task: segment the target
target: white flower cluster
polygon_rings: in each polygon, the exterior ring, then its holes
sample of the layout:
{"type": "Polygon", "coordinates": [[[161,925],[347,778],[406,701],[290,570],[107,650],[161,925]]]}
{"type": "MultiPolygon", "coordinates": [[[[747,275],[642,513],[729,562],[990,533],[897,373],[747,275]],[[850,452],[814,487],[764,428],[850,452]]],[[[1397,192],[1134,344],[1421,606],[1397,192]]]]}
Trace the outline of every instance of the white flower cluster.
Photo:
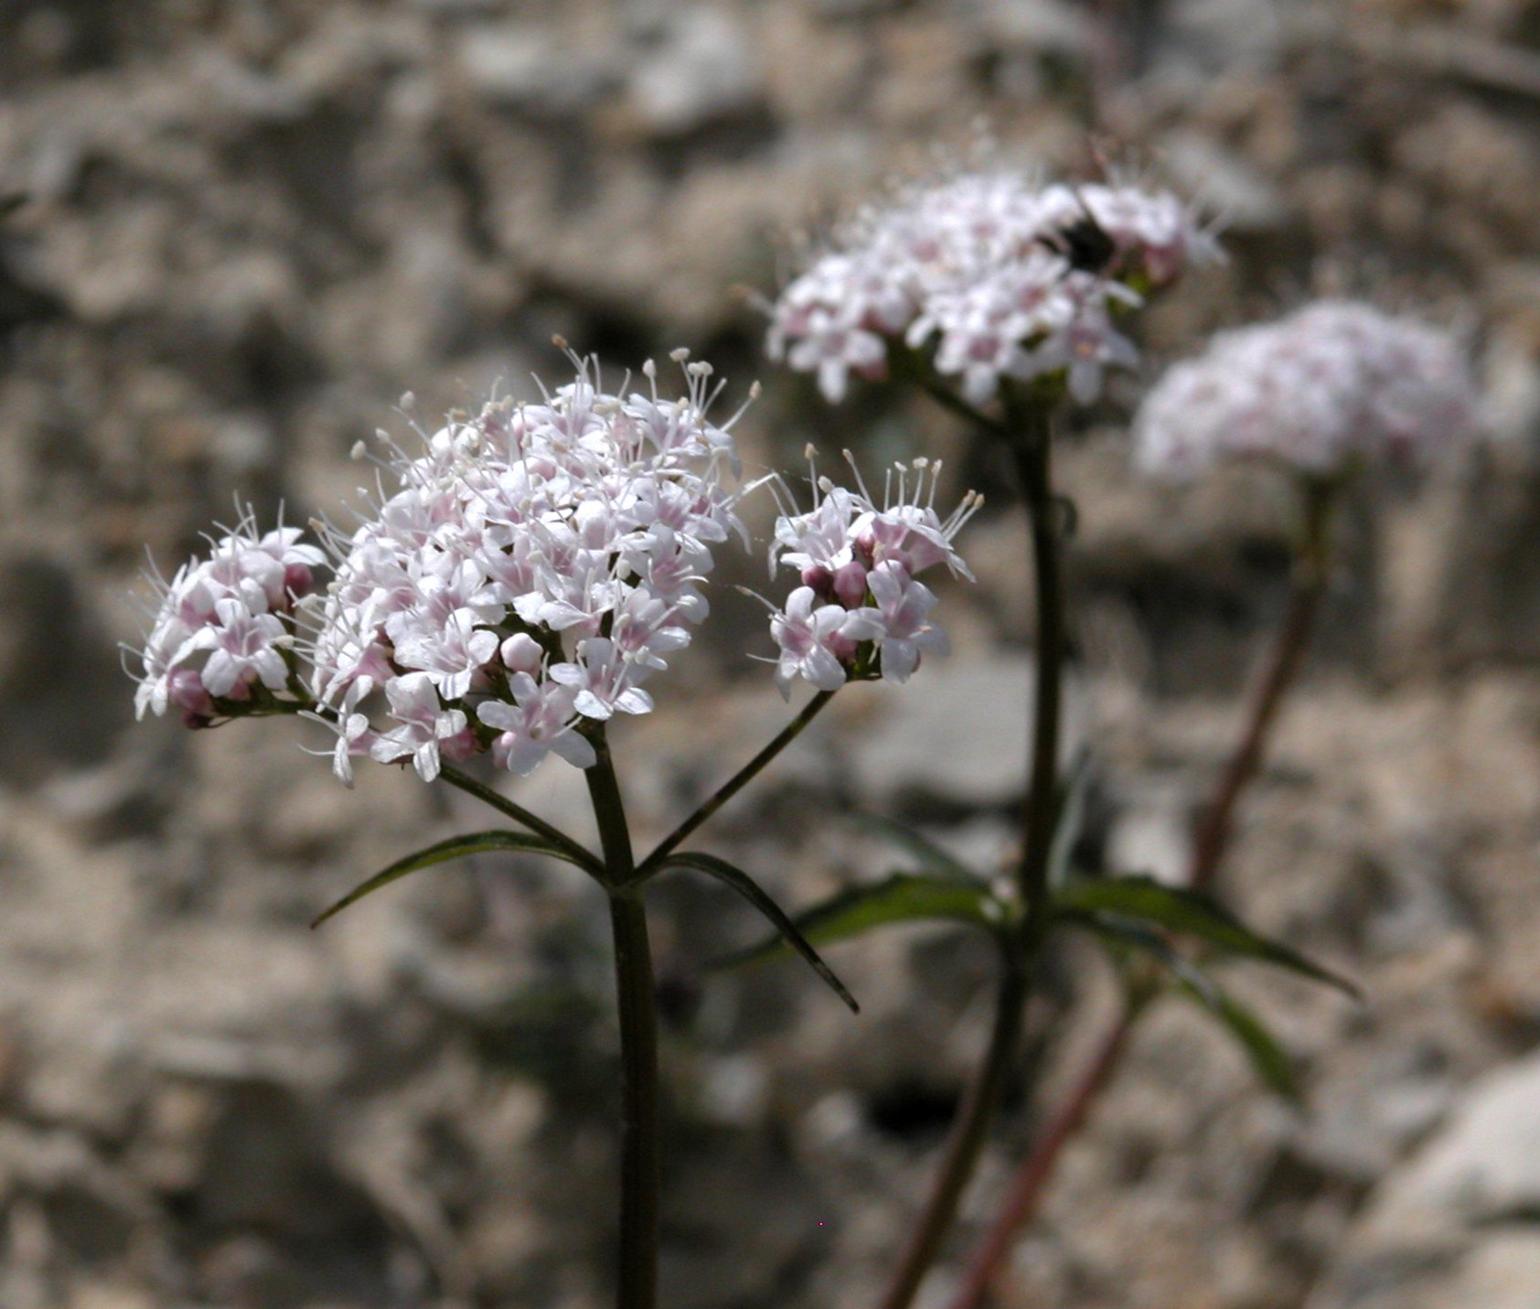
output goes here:
{"type": "Polygon", "coordinates": [[[838,486],[809,469],[815,504],[808,513],[796,513],[783,483],[777,483],[783,511],[776,523],[769,556],[772,578],[780,565],[799,569],[801,582],[778,611],[772,606],[771,631],[778,648],[776,683],[784,697],[799,677],[822,691],[834,691],[854,677],[906,682],[925,653],[946,654],[949,645],[944,630],[929,619],[937,597],[917,576],[940,563],[956,575],[973,578],[951,540],[983,503],[983,497],[970,491],[944,521],[932,507],[942,464],[921,458],[889,470],[880,508],[856,470],[857,492],[838,486]]]}
{"type": "Polygon", "coordinates": [[[160,716],[170,708],[178,709],[189,726],[206,726],[219,712],[216,700],[231,705],[248,703],[263,692],[283,692],[291,675],[295,603],[314,587],[313,569],[325,560],[322,550],[299,543],[301,529],[284,526],[259,536],[249,507],[220,539],[210,538],[210,557],[185,563],[169,582],[154,576],[158,605],[139,655],[141,664],[135,701],[136,715],[142,719],[147,709],[160,716]]]}
{"type": "Polygon", "coordinates": [[[851,373],[873,380],[885,376],[892,341],[919,351],[934,341],[934,368],[954,378],[971,403],[986,403],[1003,380],[1063,374],[1073,398],[1084,404],[1097,398],[1107,367],[1132,368],[1138,357],[1134,345],[1113,326],[1116,313],[1140,305],[1143,292],[1171,283],[1190,265],[1219,258],[1217,243],[1172,194],[1119,185],[1039,186],[1020,174],[970,173],[901,194],[893,204],[865,212],[826,252],[787,286],[772,307],[768,351],[797,371],[813,372],[830,402],[844,398],[851,373]]]}
{"type": "Polygon", "coordinates": [[[643,683],[688,643],[708,604],[697,586],[713,568],[712,548],[740,526],[721,474],[737,467],[728,423],[710,423],[711,367],[678,352],[689,386],[681,399],[660,398],[653,364],[644,366],[648,393],[606,394],[590,361],[580,359],[576,378],[537,404],[491,403],[476,418],[452,422],[426,439],[427,451],[413,458],[397,452],[387,466],[400,485],[354,533],[334,542],[339,558],[313,643],[313,693],[336,720],[335,770],[347,782],[352,756],[411,761],[425,781],[438,774],[441,758],[457,760],[489,746],[497,764],[523,776],[553,752],[579,767],[592,766],[596,756],[579,723],[653,708],[643,683]]]}
{"type": "Polygon", "coordinates": [[[1390,316],[1365,303],[1327,300],[1313,303],[1276,322],[1219,333],[1201,356],[1170,368],[1145,399],[1134,425],[1137,463],[1148,472],[1172,478],[1189,477],[1226,458],[1265,457],[1317,476],[1334,476],[1365,460],[1396,459],[1417,463],[1474,433],[1478,401],[1463,351],[1449,333],[1410,318],[1390,316]]]}
{"type": "MultiPolygon", "coordinates": [[[[334,576],[319,590],[312,571],[329,557],[289,527],[259,537],[250,516],[166,584],[140,660],[138,711],[179,708],[190,726],[252,713],[301,713],[334,731],[333,771],[350,785],[355,758],[412,765],[428,781],[448,763],[488,751],[497,765],[524,776],[552,753],[583,769],[597,762],[590,724],[654,707],[644,683],[686,645],[709,609],[702,591],[718,543],[747,535],[734,510],[741,495],[723,480],[739,473],[730,431],[739,414],[717,425],[707,415],[719,391],[709,365],[676,352],[687,382],[683,397],[663,398],[652,362],[644,366],[645,390],[604,391],[594,362],[575,357],[576,378],[537,403],[491,402],[476,417],[454,416],[411,456],[379,434],[387,449],[367,516],[350,532],[323,527],[334,576]]],[[[924,653],[945,651],[946,635],[928,619],[936,598],[916,577],[937,563],[971,577],[950,542],[983,500],[971,492],[945,521],[932,508],[941,465],[921,459],[890,471],[883,501],[815,477],[813,511],[798,514],[780,478],[769,478],[781,507],[770,562],[799,568],[801,583],[772,618],[781,693],[799,676],[828,691],[853,678],[906,681],[924,653]]]]}

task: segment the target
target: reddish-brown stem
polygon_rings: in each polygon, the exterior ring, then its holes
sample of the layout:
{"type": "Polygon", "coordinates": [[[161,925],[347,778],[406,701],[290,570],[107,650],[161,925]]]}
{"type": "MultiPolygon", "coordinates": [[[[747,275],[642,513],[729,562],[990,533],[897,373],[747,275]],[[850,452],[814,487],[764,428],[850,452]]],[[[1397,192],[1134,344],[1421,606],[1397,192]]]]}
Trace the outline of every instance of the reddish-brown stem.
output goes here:
{"type": "Polygon", "coordinates": [[[1317,559],[1301,559],[1290,593],[1284,620],[1262,676],[1253,695],[1246,732],[1222,774],[1212,799],[1196,828],[1188,884],[1199,889],[1208,889],[1216,878],[1230,839],[1238,800],[1261,767],[1269,734],[1285,697],[1304,662],[1325,587],[1324,570],[1317,559]]]}
{"type": "MultiPolygon", "coordinates": [[[[1327,582],[1329,517],[1336,488],[1328,483],[1311,481],[1303,484],[1304,522],[1286,612],[1250,703],[1246,728],[1221,777],[1196,833],[1188,883],[1200,889],[1213,887],[1228,847],[1238,800],[1261,766],[1269,736],[1281,706],[1304,661],[1327,582]]],[[[1147,998],[1141,993],[1129,1003],[1103,1039],[1095,1055],[1017,1169],[1005,1206],[978,1247],[950,1309],[981,1309],[1020,1228],[1035,1215],[1063,1149],[1084,1124],[1092,1107],[1114,1075],[1147,998]]]]}
{"type": "Polygon", "coordinates": [[[1008,1255],[1017,1231],[1035,1215],[1065,1145],[1078,1133],[1093,1106],[1114,1073],[1136,1021],[1138,1007],[1130,1006],[1121,1013],[1112,1028],[1104,1035],[1090,1063],[1042,1131],[1014,1177],[1005,1205],[974,1255],[950,1309],[974,1309],[983,1302],[998,1271],[1008,1255]]]}

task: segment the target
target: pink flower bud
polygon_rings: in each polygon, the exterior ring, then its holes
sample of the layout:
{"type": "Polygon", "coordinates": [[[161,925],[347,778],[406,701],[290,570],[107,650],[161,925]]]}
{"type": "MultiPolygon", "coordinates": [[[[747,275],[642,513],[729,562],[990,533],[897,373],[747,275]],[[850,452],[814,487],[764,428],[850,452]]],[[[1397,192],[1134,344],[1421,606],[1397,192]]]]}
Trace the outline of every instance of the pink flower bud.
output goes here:
{"type": "Polygon", "coordinates": [[[544,653],[539,643],[526,633],[518,633],[504,640],[500,648],[500,654],[503,662],[510,671],[526,673],[532,676],[537,676],[544,657],[544,653]]]}
{"type": "Polygon", "coordinates": [[[801,580],[804,585],[810,587],[819,597],[826,600],[834,594],[835,575],[824,565],[810,564],[801,571],[801,580]]]}
{"type": "Polygon", "coordinates": [[[283,578],[284,595],[293,599],[298,599],[307,595],[314,589],[314,579],[312,571],[308,565],[296,561],[285,566],[283,578]]]}
{"type": "Polygon", "coordinates": [[[841,663],[848,664],[853,660],[858,648],[858,642],[851,638],[840,633],[836,633],[827,639],[827,648],[841,663]]]}
{"type": "Polygon", "coordinates": [[[215,706],[197,671],[189,668],[179,668],[170,673],[167,684],[169,702],[184,713],[184,721],[188,721],[189,726],[203,725],[214,716],[215,706]],[[187,720],[194,718],[204,720],[197,724],[187,720]]]}
{"type": "Polygon", "coordinates": [[[467,727],[459,732],[439,740],[439,752],[443,759],[452,763],[462,762],[470,758],[480,750],[480,744],[473,730],[467,727]]]}
{"type": "Polygon", "coordinates": [[[833,589],[841,604],[848,609],[860,608],[865,598],[867,589],[867,568],[859,561],[853,560],[838,569],[833,578],[833,589]]]}

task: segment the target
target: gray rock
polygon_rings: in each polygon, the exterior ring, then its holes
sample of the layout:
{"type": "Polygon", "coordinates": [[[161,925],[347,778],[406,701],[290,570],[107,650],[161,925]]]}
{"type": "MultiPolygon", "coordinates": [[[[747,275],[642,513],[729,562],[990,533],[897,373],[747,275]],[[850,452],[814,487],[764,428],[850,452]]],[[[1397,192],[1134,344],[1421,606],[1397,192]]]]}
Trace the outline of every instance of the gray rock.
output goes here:
{"type": "Polygon", "coordinates": [[[763,75],[742,22],[726,11],[701,7],[671,14],[657,32],[647,51],[635,63],[628,83],[633,108],[645,129],[660,135],[683,134],[752,106],[762,95],[763,75]]]}
{"type": "Polygon", "coordinates": [[[588,108],[615,78],[609,51],[566,47],[557,35],[521,21],[505,25],[485,24],[466,29],[456,44],[457,56],[469,85],[490,102],[541,117],[560,117],[588,108]]]}
{"type": "Polygon", "coordinates": [[[1308,1309],[1436,1309],[1456,1305],[1495,1309],[1530,1309],[1540,1296],[1540,1239],[1529,1226],[1540,1211],[1540,1056],[1532,1056],[1487,1076],[1471,1089],[1450,1123],[1404,1166],[1387,1174],[1337,1262],[1310,1301],[1308,1309]]]}

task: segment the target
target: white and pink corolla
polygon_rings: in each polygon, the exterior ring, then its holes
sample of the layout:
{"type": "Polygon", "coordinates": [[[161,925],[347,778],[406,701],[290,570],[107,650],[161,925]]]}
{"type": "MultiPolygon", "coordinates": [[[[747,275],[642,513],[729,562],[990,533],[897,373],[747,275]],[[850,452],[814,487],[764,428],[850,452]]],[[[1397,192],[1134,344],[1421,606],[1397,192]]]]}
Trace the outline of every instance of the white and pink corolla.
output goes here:
{"type": "Polygon", "coordinates": [[[324,551],[300,542],[301,529],[284,526],[260,535],[252,511],[245,507],[234,526],[210,541],[210,556],[185,563],[170,580],[151,578],[159,599],[142,647],[133,652],[140,658],[135,706],[137,717],[177,709],[190,726],[204,726],[219,714],[216,702],[238,703],[250,700],[256,688],[280,693],[291,677],[294,607],[314,586],[313,570],[325,561],[324,551]]]}
{"type": "MultiPolygon", "coordinates": [[[[644,683],[667,669],[711,611],[704,590],[719,543],[748,536],[738,517],[733,417],[718,425],[707,414],[719,391],[709,366],[680,353],[686,394],[663,398],[652,363],[643,366],[644,388],[606,392],[593,361],[574,357],[575,379],[534,403],[491,402],[475,417],[455,416],[410,455],[385,440],[378,499],[351,532],[320,527],[326,550],[300,543],[297,528],[258,536],[249,515],[215,545],[210,560],[188,564],[161,591],[159,609],[140,656],[139,712],[177,709],[194,725],[252,713],[299,712],[333,731],[332,768],[349,785],[357,758],[412,766],[425,781],[476,753],[521,776],[553,754],[582,769],[596,762],[593,736],[614,714],[646,715],[655,703],[644,683]],[[330,558],[332,578],[314,591],[315,571],[330,558]]],[[[854,675],[906,680],[924,653],[944,650],[945,638],[929,617],[936,598],[915,576],[938,563],[967,575],[951,541],[978,503],[972,495],[945,521],[932,509],[937,471],[922,460],[890,477],[885,502],[815,481],[815,510],[803,516],[788,509],[777,526],[771,559],[799,568],[802,585],[774,615],[779,687],[801,678],[830,691],[854,675]]]]}
{"type": "Polygon", "coordinates": [[[1313,476],[1332,478],[1364,463],[1385,460],[1419,464],[1473,436],[1477,425],[1478,397],[1463,350],[1452,334],[1413,318],[1391,315],[1365,303],[1328,299],[1308,305],[1278,321],[1219,333],[1199,357],[1172,366],[1145,398],[1134,424],[1136,462],[1147,472],[1169,478],[1187,478],[1227,459],[1265,459],[1313,476]]]}
{"type": "Polygon", "coordinates": [[[946,654],[947,634],[929,617],[938,599],[917,575],[939,565],[972,580],[952,540],[982,504],[982,497],[970,491],[944,520],[933,507],[942,465],[919,458],[910,465],[898,464],[889,470],[880,504],[856,471],[856,490],[836,485],[809,466],[814,506],[799,513],[784,482],[774,481],[783,511],[776,522],[769,557],[772,578],[781,566],[797,569],[800,582],[779,609],[771,605],[771,635],[778,648],[776,682],[784,697],[799,678],[825,692],[836,690],[854,676],[903,683],[916,670],[924,653],[946,654]]]}
{"type": "Polygon", "coordinates": [[[813,373],[830,402],[844,398],[852,375],[872,380],[885,376],[893,349],[929,350],[932,366],[976,405],[991,401],[1003,381],[1062,375],[1074,400],[1087,404],[1099,396],[1107,367],[1130,368],[1138,361],[1135,347],[1114,326],[1115,315],[1141,305],[1144,294],[1175,281],[1188,267],[1220,257],[1214,238],[1172,194],[1113,184],[1039,186],[1027,175],[981,171],[902,191],[886,206],[873,206],[838,233],[829,249],[787,285],[770,309],[769,353],[795,370],[813,373]]]}

